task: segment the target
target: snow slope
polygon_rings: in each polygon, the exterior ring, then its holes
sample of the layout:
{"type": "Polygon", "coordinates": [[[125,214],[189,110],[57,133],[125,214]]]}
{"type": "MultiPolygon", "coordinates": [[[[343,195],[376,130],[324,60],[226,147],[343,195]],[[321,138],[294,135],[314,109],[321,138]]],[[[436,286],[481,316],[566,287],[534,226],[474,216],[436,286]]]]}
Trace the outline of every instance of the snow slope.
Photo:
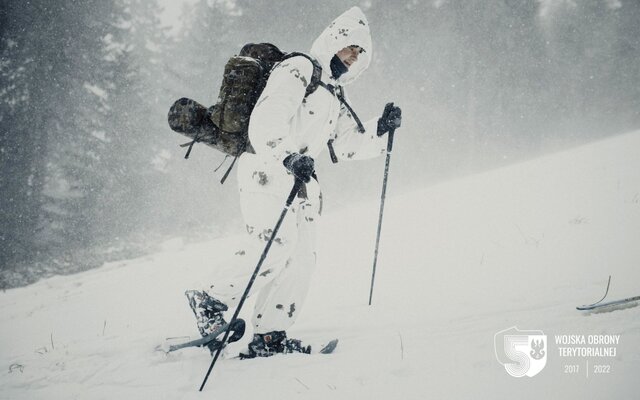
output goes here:
{"type": "Polygon", "coordinates": [[[640,131],[534,160],[394,197],[392,167],[373,307],[367,305],[378,202],[328,213],[321,231],[319,265],[306,306],[291,334],[315,345],[338,336],[341,344],[333,355],[295,355],[245,361],[226,359],[217,364],[203,396],[197,390],[211,359],[203,349],[187,349],[167,356],[152,349],[167,336],[198,335],[183,293],[186,288],[202,287],[223,252],[233,249],[234,237],[202,244],[184,244],[178,239],[165,243],[163,253],[115,264],[72,276],[56,277],[0,294],[0,399],[126,399],[257,398],[354,399],[493,398],[626,399],[637,398],[640,363],[640,307],[588,315],[576,311],[574,306],[595,301],[603,294],[609,274],[613,275],[609,299],[640,295],[640,131]],[[496,359],[493,342],[494,333],[515,325],[522,329],[542,329],[549,339],[547,365],[536,377],[511,378],[496,359]],[[616,357],[588,362],[611,365],[609,374],[586,374],[586,358],[560,358],[553,336],[560,334],[620,334],[616,357]],[[565,374],[565,364],[580,364],[579,374],[565,374]]]}

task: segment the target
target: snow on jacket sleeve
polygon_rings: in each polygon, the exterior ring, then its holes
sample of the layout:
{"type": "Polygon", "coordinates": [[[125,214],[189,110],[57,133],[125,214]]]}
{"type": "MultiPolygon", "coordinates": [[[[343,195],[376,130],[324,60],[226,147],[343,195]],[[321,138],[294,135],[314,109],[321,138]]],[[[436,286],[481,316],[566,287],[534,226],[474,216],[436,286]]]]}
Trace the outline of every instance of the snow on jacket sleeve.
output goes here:
{"type": "Polygon", "coordinates": [[[251,115],[248,132],[250,141],[257,154],[271,154],[276,160],[281,160],[287,155],[298,151],[290,135],[290,124],[297,110],[301,105],[305,95],[307,85],[310,83],[313,70],[312,64],[305,57],[297,56],[286,60],[277,65],[271,73],[265,88],[257,102],[251,115]]]}
{"type": "Polygon", "coordinates": [[[385,153],[387,145],[387,135],[377,137],[377,118],[372,119],[363,123],[365,130],[364,134],[359,132],[355,120],[345,106],[341,105],[340,113],[338,118],[333,145],[336,155],[339,160],[360,160],[373,158],[385,153]]]}

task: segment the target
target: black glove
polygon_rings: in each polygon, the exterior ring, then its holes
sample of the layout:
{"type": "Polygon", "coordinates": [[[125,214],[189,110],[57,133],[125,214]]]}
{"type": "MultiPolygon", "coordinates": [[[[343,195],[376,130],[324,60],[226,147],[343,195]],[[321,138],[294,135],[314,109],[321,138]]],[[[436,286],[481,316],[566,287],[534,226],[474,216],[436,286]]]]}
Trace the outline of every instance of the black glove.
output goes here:
{"type": "Polygon", "coordinates": [[[401,109],[396,106],[392,102],[386,104],[382,116],[378,120],[377,131],[377,135],[381,136],[393,129],[397,128],[401,126],[401,109]]]}
{"type": "Polygon", "coordinates": [[[314,172],[314,161],[311,157],[297,153],[293,153],[288,156],[283,160],[283,164],[287,169],[293,173],[296,178],[301,180],[305,183],[309,183],[310,179],[314,172]]]}

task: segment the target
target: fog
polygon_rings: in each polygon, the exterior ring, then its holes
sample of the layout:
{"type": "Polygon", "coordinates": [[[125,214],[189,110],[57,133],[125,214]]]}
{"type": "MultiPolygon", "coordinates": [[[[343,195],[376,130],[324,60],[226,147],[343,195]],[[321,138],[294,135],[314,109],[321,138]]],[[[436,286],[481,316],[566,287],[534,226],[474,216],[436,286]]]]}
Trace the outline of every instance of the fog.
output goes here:
{"type": "MultiPolygon", "coordinates": [[[[229,162],[215,172],[225,155],[203,145],[196,145],[188,161],[183,158],[187,139],[170,130],[165,119],[170,105],[179,97],[190,97],[207,106],[215,104],[226,60],[248,42],[272,42],[285,51],[307,51],[320,31],[350,6],[341,1],[187,1],[165,13],[162,2],[129,0],[39,1],[0,1],[0,288],[23,285],[48,275],[74,272],[98,266],[105,261],[143,255],[174,236],[190,242],[241,231],[242,226],[234,175],[222,186],[219,181],[229,162]]],[[[374,46],[372,64],[362,77],[346,88],[353,106],[363,120],[379,116],[386,102],[392,101],[403,109],[403,126],[397,130],[389,178],[388,195],[536,157],[640,127],[640,2],[633,0],[482,0],[384,1],[356,1],[370,20],[374,46]]],[[[316,162],[327,212],[358,203],[377,201],[381,190],[384,159],[333,164],[326,153],[316,162]]]]}

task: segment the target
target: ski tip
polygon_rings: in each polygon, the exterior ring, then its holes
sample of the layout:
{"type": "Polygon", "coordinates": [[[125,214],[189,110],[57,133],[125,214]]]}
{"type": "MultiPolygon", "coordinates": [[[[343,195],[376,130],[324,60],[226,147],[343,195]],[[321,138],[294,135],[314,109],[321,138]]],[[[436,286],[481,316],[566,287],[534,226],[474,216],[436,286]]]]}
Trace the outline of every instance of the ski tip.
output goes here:
{"type": "Polygon", "coordinates": [[[157,352],[161,352],[168,353],[170,352],[170,345],[166,342],[159,345],[155,346],[154,350],[157,352]]]}
{"type": "Polygon", "coordinates": [[[582,311],[593,313],[606,312],[619,310],[636,307],[636,306],[640,305],[640,296],[637,297],[625,299],[603,303],[599,303],[588,305],[584,305],[576,307],[577,310],[582,311]]]}
{"type": "Polygon", "coordinates": [[[336,348],[338,344],[339,340],[337,339],[333,339],[335,340],[332,340],[323,347],[320,351],[321,354],[329,354],[333,352],[336,348]]]}

